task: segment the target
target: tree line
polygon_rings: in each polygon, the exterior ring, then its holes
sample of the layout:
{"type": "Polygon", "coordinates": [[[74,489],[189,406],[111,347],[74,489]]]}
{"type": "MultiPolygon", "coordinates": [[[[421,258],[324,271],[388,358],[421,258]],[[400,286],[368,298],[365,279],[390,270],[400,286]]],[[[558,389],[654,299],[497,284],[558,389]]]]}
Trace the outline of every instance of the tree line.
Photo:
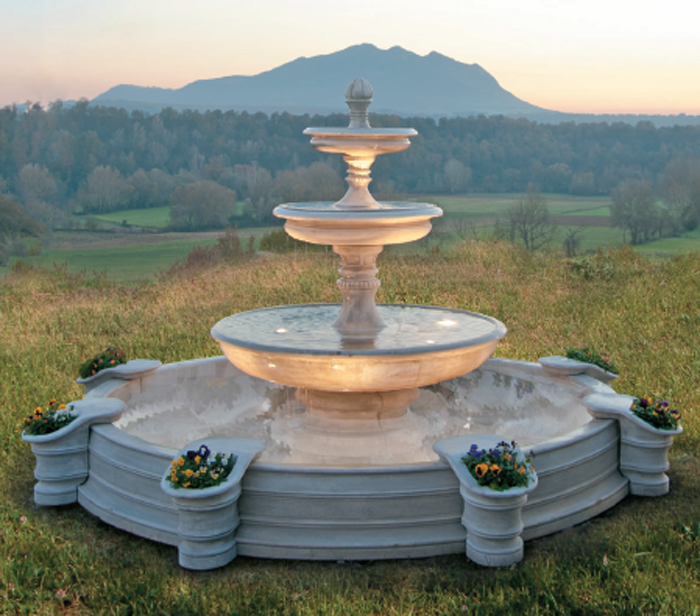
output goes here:
{"type": "MultiPolygon", "coordinates": [[[[153,115],[97,106],[81,101],[68,109],[59,102],[44,108],[35,103],[22,112],[14,107],[0,108],[0,193],[22,207],[24,214],[50,228],[67,224],[73,212],[93,213],[171,205],[173,227],[184,229],[215,227],[228,220],[243,225],[270,223],[272,207],[281,202],[336,199],[342,194],[344,169],[341,158],[315,152],[302,132],[307,126],[346,126],[348,118],[340,114],[321,116],[210,111],[206,112],[165,110],[153,115]]],[[[700,126],[655,127],[648,121],[633,126],[625,123],[546,124],[497,116],[440,119],[371,115],[375,127],[414,127],[420,132],[407,152],[378,158],[373,168],[372,193],[385,199],[407,194],[443,194],[471,192],[525,192],[529,184],[536,184],[541,191],[585,195],[605,194],[613,196],[613,217],[636,242],[653,233],[679,232],[698,224],[700,209],[693,182],[700,157],[700,126]],[[642,200],[622,199],[622,186],[644,186],[648,194],[660,197],[671,216],[642,200]],[[630,223],[629,209],[651,211],[642,223],[630,223]]]]}

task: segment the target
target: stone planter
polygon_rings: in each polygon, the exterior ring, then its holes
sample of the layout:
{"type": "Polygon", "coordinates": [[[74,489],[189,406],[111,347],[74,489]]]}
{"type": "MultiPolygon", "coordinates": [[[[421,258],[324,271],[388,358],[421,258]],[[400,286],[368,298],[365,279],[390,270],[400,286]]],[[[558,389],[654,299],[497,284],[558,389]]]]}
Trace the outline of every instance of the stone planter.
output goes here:
{"type": "Polygon", "coordinates": [[[264,442],[252,439],[219,437],[199,440],[182,449],[178,454],[184,456],[188,450],[197,450],[204,444],[211,450],[212,454],[219,452],[232,454],[235,459],[235,464],[229,476],[219,485],[201,489],[174,488],[168,480],[169,468],[161,480],[161,489],[172,498],[178,513],[178,525],[177,530],[180,540],[178,547],[179,564],[184,568],[196,570],[203,570],[221,567],[235,558],[237,554],[235,531],[240,521],[237,502],[241,494],[241,484],[243,476],[249,465],[264,448],[264,442]]]}
{"type": "Polygon", "coordinates": [[[462,522],[467,531],[466,544],[466,554],[469,559],[483,566],[496,567],[508,566],[522,560],[524,553],[524,544],[521,536],[523,525],[521,511],[527,500],[527,494],[537,487],[537,478],[535,474],[528,487],[514,488],[501,492],[479,485],[461,459],[475,442],[478,447],[487,449],[495,447],[504,438],[491,435],[466,435],[452,437],[439,441],[434,445],[434,449],[441,459],[450,465],[460,483],[460,493],[464,502],[462,522]]]}
{"type": "Polygon", "coordinates": [[[586,375],[596,379],[606,384],[618,378],[618,375],[609,372],[595,365],[571,359],[561,356],[551,356],[538,359],[538,363],[543,366],[545,373],[554,376],[567,376],[586,375]]]}
{"type": "Polygon", "coordinates": [[[34,473],[37,483],[34,488],[34,500],[37,505],[54,506],[70,504],[77,501],[77,487],[86,481],[88,476],[88,453],[90,426],[96,423],[110,423],[118,419],[125,407],[122,401],[111,398],[94,398],[70,403],[78,417],[69,424],[51,434],[39,435],[22,434],[22,439],[29,443],[36,459],[36,465],[34,473]]]}
{"type": "Polygon", "coordinates": [[[630,493],[639,496],[659,496],[667,494],[669,490],[669,478],[665,473],[669,469],[668,451],[673,443],[673,437],[682,433],[682,425],[674,430],[664,430],[653,427],[629,411],[635,397],[626,395],[608,394],[590,394],[583,400],[590,414],[597,419],[616,419],[620,424],[620,473],[630,481],[630,493]]]}
{"type": "Polygon", "coordinates": [[[84,386],[86,394],[104,382],[112,379],[127,380],[131,380],[139,378],[159,368],[163,364],[157,360],[135,359],[119,365],[113,368],[106,368],[94,375],[86,378],[78,378],[76,382],[84,386]]]}

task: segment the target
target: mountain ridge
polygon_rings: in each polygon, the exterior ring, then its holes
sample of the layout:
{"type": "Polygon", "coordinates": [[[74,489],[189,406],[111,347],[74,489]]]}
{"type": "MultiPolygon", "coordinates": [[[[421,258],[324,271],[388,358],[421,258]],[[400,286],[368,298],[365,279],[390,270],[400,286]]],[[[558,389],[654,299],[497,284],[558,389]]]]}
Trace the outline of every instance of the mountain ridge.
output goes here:
{"type": "Polygon", "coordinates": [[[365,77],[372,85],[375,93],[372,111],[403,116],[508,115],[520,116],[549,111],[521,100],[501,87],[493,76],[477,64],[466,64],[434,51],[422,56],[396,46],[383,51],[368,42],[328,54],[297,58],[272,69],[250,76],[235,75],[194,81],[176,89],[125,84],[117,85],[91,100],[91,104],[127,106],[133,109],[148,107],[144,111],[159,111],[158,106],[165,107],[207,109],[317,113],[346,112],[343,95],[348,83],[356,77],[365,77]]]}

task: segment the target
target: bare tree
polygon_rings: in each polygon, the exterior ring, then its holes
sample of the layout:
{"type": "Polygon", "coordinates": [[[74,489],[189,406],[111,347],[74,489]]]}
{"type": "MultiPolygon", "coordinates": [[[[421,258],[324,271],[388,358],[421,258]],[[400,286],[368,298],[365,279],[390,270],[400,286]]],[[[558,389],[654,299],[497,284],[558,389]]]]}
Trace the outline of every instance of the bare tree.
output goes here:
{"type": "Polygon", "coordinates": [[[694,230],[700,223],[700,158],[676,158],[668,164],[659,181],[659,190],[664,206],[665,221],[669,225],[671,234],[678,235],[684,230],[694,230]]]}
{"type": "Polygon", "coordinates": [[[642,180],[624,180],[614,189],[612,195],[612,203],[610,207],[612,224],[621,229],[623,234],[623,242],[626,241],[626,232],[629,231],[631,243],[635,245],[651,239],[654,233],[659,231],[660,220],[653,189],[650,182],[642,180]]]}
{"type": "Polygon", "coordinates": [[[526,195],[518,201],[518,203],[510,208],[507,213],[507,230],[511,241],[521,241],[528,251],[538,250],[550,242],[556,234],[556,226],[551,222],[548,207],[544,198],[537,187],[533,184],[529,184],[526,195]]]}
{"type": "Polygon", "coordinates": [[[449,221],[449,230],[456,234],[461,240],[473,239],[478,241],[479,237],[475,223],[465,216],[455,216],[448,219],[449,221]]]}
{"type": "Polygon", "coordinates": [[[462,162],[451,157],[444,165],[444,171],[451,194],[465,191],[471,183],[472,175],[472,170],[462,162]]]}
{"type": "Polygon", "coordinates": [[[37,201],[45,201],[49,200],[56,195],[57,191],[56,183],[46,166],[30,163],[23,167],[19,174],[19,187],[24,203],[27,204],[37,201]]]}
{"type": "Polygon", "coordinates": [[[100,166],[94,168],[88,177],[83,197],[83,206],[86,211],[99,212],[107,212],[117,210],[124,207],[128,204],[133,188],[121,175],[119,171],[109,166],[100,166]]]}

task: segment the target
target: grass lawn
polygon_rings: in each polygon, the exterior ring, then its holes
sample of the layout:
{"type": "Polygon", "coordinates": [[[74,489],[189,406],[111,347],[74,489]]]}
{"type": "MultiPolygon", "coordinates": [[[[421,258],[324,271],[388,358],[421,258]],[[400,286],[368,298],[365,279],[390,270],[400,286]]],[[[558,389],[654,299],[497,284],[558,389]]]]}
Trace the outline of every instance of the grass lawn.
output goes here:
{"type": "Polygon", "coordinates": [[[81,398],[82,391],[75,381],[79,364],[111,344],[124,348],[129,358],[155,358],[165,363],[221,354],[209,334],[210,325],[233,312],[274,305],[334,301],[338,262],[334,255],[299,254],[189,272],[150,284],[119,285],[58,270],[14,272],[0,282],[0,457],[4,479],[0,484],[0,613],[7,614],[310,615],[340,616],[469,615],[691,615],[700,613],[700,282],[700,253],[653,261],[627,248],[594,254],[585,276],[560,257],[544,252],[533,254],[503,243],[471,242],[449,254],[406,256],[382,253],[378,301],[439,305],[490,314],[507,325],[509,332],[496,349],[497,356],[529,361],[585,345],[610,354],[621,375],[613,384],[617,392],[668,398],[681,411],[684,430],[670,450],[670,494],[660,498],[629,497],[602,515],[571,529],[526,543],[524,561],[510,568],[486,569],[469,562],[463,554],[409,561],[329,562],[277,561],[239,557],[222,569],[195,573],[177,567],[177,549],[135,537],[106,525],[77,506],[38,508],[32,501],[34,457],[17,429],[22,417],[53,397],[63,402],[81,398]]]}

